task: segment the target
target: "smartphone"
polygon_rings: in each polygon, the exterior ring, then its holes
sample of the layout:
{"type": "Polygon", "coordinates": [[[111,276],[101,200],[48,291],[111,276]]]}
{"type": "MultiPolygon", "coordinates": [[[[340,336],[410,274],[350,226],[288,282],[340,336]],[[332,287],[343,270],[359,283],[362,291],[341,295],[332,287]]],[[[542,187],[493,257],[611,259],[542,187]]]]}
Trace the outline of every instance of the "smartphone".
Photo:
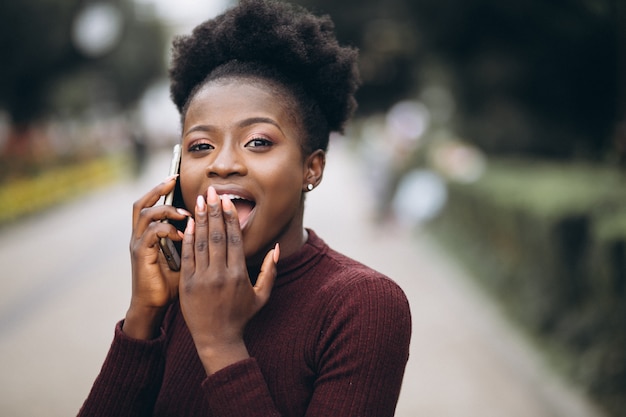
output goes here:
{"type": "MultiPolygon", "coordinates": [[[[174,271],[180,271],[180,253],[174,242],[169,238],[160,238],[160,247],[170,269],[174,271]]],[[[174,175],[179,173],[181,154],[181,147],[179,143],[173,147],[173,153],[170,165],[169,176],[174,175]]],[[[177,177],[175,188],[164,197],[164,205],[172,205],[179,188],[178,178],[177,177]]],[[[169,219],[165,219],[161,221],[169,224],[169,219]]]]}

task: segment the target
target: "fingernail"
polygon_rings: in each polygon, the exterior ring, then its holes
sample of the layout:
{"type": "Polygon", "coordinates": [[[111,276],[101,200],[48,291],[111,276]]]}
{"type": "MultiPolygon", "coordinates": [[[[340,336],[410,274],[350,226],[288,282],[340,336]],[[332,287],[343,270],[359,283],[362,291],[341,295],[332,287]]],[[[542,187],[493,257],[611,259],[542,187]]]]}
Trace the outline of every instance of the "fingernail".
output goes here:
{"type": "Polygon", "coordinates": [[[167,183],[175,179],[179,176],[179,174],[176,174],[169,176],[165,178],[164,183],[167,183]]]}
{"type": "Polygon", "coordinates": [[[206,204],[203,196],[201,195],[200,194],[197,198],[197,207],[198,211],[204,212],[206,208],[206,204]]]}
{"type": "Polygon", "coordinates": [[[274,250],[273,257],[274,263],[277,264],[279,260],[280,254],[280,248],[279,243],[276,243],[274,250]]]}
{"type": "Polygon", "coordinates": [[[207,203],[213,205],[217,204],[219,202],[219,198],[215,189],[211,186],[208,187],[207,196],[207,203]]]}
{"type": "Polygon", "coordinates": [[[191,217],[189,217],[187,223],[186,230],[185,228],[185,233],[189,234],[193,234],[195,230],[195,223],[193,218],[191,217]]]}
{"type": "Polygon", "coordinates": [[[222,205],[222,207],[224,211],[230,211],[232,210],[234,206],[230,198],[224,197],[221,199],[222,205]]]}
{"type": "Polygon", "coordinates": [[[191,212],[190,214],[187,210],[181,208],[177,208],[176,210],[178,213],[188,217],[191,216],[191,212]]]}

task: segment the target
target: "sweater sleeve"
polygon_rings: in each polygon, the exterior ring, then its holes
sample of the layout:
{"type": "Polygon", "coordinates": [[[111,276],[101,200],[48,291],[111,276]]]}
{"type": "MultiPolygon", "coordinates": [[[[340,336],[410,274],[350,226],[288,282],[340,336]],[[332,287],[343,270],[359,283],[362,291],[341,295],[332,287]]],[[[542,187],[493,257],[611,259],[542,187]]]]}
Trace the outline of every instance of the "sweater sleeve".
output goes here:
{"type": "Polygon", "coordinates": [[[266,383],[259,367],[255,359],[251,358],[232,365],[208,377],[203,384],[203,388],[209,401],[209,407],[212,415],[224,417],[231,416],[242,416],[277,417],[281,415],[276,409],[266,383]]]}
{"type": "Polygon", "coordinates": [[[328,305],[325,323],[320,334],[318,360],[320,368],[312,399],[306,413],[307,417],[335,416],[390,417],[394,415],[408,357],[411,332],[411,320],[408,302],[404,293],[394,282],[386,278],[356,280],[342,291],[336,294],[328,305]]]}
{"type": "Polygon", "coordinates": [[[113,341],[99,375],[96,379],[90,393],[79,412],[78,417],[108,417],[113,416],[122,417],[126,416],[131,417],[150,416],[160,387],[164,365],[163,352],[165,341],[165,334],[163,330],[158,338],[146,341],[132,339],[122,332],[122,321],[116,325],[113,341]]]}

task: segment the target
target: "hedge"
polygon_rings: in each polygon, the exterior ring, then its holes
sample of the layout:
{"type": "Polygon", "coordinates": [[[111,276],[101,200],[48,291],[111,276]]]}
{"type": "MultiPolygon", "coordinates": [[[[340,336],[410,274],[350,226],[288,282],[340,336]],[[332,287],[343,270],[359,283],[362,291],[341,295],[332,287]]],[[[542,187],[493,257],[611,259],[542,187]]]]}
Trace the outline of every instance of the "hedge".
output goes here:
{"type": "Polygon", "coordinates": [[[118,178],[123,171],[126,163],[123,156],[109,156],[66,166],[62,166],[50,169],[31,177],[15,179],[0,184],[0,225],[5,225],[16,220],[76,197],[96,187],[110,182],[118,178]]]}
{"type": "Polygon", "coordinates": [[[509,160],[491,162],[484,176],[473,184],[450,184],[448,204],[439,217],[429,225],[429,230],[457,255],[479,281],[500,300],[512,317],[523,325],[547,353],[555,366],[584,388],[593,399],[611,415],[622,415],[626,407],[626,288],[626,198],[625,175],[616,169],[585,164],[509,160]]]}

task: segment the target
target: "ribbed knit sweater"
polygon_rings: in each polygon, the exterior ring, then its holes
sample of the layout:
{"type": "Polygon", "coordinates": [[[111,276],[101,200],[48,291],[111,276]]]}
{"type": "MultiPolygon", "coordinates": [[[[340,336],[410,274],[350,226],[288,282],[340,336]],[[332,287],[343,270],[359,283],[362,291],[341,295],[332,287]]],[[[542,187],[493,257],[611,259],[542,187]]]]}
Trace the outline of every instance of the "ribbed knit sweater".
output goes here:
{"type": "Polygon", "coordinates": [[[331,249],[313,232],[309,230],[309,239],[299,252],[279,262],[278,275],[269,302],[249,323],[245,332],[245,343],[252,358],[231,365],[209,376],[203,368],[178,303],[173,304],[166,315],[158,338],[147,341],[134,340],[125,335],[118,322],[109,353],[88,397],[79,413],[79,417],[94,416],[118,417],[129,416],[207,416],[232,417],[269,416],[378,417],[393,416],[408,356],[411,324],[408,302],[402,289],[387,277],[331,249]]]}

